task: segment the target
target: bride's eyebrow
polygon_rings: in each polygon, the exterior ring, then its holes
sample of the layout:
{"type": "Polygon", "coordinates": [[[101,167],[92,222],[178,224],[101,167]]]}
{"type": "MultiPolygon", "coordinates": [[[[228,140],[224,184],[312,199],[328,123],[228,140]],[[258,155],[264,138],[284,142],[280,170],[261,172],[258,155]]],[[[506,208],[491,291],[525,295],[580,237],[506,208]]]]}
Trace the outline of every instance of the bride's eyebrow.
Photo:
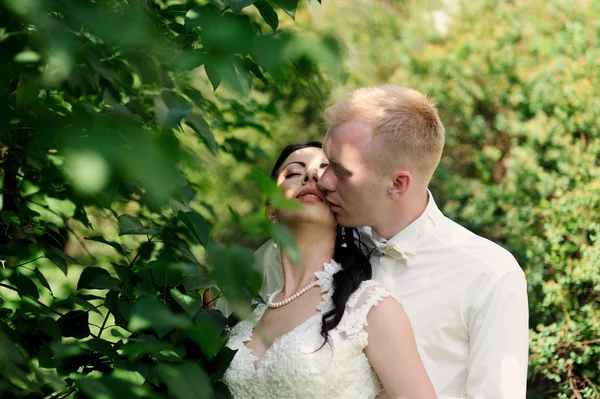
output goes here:
{"type": "Polygon", "coordinates": [[[290,162],[283,167],[282,170],[287,168],[289,165],[294,164],[298,164],[303,167],[306,167],[306,164],[303,162],[297,161],[293,161],[291,162],[290,162]]]}

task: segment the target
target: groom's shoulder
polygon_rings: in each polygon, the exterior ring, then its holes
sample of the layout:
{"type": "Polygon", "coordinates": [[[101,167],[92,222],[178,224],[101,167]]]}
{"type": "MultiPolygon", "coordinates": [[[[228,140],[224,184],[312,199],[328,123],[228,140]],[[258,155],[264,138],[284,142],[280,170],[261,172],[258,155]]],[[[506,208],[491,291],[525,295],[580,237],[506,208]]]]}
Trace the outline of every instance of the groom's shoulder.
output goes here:
{"type": "Polygon", "coordinates": [[[447,217],[445,217],[436,230],[435,237],[446,249],[457,263],[462,263],[466,266],[470,266],[484,272],[499,275],[507,273],[516,270],[522,270],[514,256],[506,249],[500,245],[486,238],[475,233],[447,217]]]}

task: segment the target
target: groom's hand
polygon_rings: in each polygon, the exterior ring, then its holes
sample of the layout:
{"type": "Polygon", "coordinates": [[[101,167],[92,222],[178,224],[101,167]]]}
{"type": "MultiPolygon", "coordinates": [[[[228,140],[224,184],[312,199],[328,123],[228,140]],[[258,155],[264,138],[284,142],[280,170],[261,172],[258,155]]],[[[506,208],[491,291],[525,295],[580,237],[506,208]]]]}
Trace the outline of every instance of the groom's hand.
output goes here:
{"type": "Polygon", "coordinates": [[[213,309],[214,307],[214,301],[213,301],[210,288],[209,288],[204,291],[203,296],[203,309],[208,310],[213,309]]]}

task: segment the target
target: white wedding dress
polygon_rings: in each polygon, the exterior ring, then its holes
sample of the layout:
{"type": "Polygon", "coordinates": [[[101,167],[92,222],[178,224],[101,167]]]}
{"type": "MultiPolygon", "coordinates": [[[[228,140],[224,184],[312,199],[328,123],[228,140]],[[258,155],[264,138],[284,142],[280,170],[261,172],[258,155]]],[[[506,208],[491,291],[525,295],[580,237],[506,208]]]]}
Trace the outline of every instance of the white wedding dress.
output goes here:
{"type": "Polygon", "coordinates": [[[256,307],[253,320],[242,321],[233,328],[227,346],[237,352],[224,375],[224,380],[236,399],[261,398],[352,398],[361,399],[374,398],[382,389],[381,384],[363,351],[368,342],[368,335],[365,329],[369,310],[386,297],[391,296],[390,292],[379,283],[371,280],[362,282],[358,289],[351,295],[347,303],[344,315],[336,328],[329,331],[330,344],[326,344],[320,349],[324,341],[320,333],[322,322],[322,315],[332,308],[332,277],[341,267],[334,260],[324,264],[324,270],[315,273],[323,298],[322,302],[317,306],[317,313],[289,332],[276,339],[261,358],[257,358],[245,344],[252,336],[255,327],[267,308],[267,304],[261,304],[256,307]]]}

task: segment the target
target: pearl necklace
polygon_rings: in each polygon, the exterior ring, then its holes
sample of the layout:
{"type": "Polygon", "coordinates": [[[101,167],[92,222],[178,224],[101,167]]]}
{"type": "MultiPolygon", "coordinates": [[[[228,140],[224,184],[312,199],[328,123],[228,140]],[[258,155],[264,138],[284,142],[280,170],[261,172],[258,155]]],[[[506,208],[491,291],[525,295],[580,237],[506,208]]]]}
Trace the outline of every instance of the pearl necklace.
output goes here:
{"type": "Polygon", "coordinates": [[[283,287],[278,290],[272,294],[270,296],[266,304],[271,308],[277,308],[288,304],[302,295],[312,288],[318,285],[319,281],[318,280],[309,284],[294,294],[287,298],[281,301],[277,302],[273,302],[273,298],[277,295],[282,291],[283,287]]]}

